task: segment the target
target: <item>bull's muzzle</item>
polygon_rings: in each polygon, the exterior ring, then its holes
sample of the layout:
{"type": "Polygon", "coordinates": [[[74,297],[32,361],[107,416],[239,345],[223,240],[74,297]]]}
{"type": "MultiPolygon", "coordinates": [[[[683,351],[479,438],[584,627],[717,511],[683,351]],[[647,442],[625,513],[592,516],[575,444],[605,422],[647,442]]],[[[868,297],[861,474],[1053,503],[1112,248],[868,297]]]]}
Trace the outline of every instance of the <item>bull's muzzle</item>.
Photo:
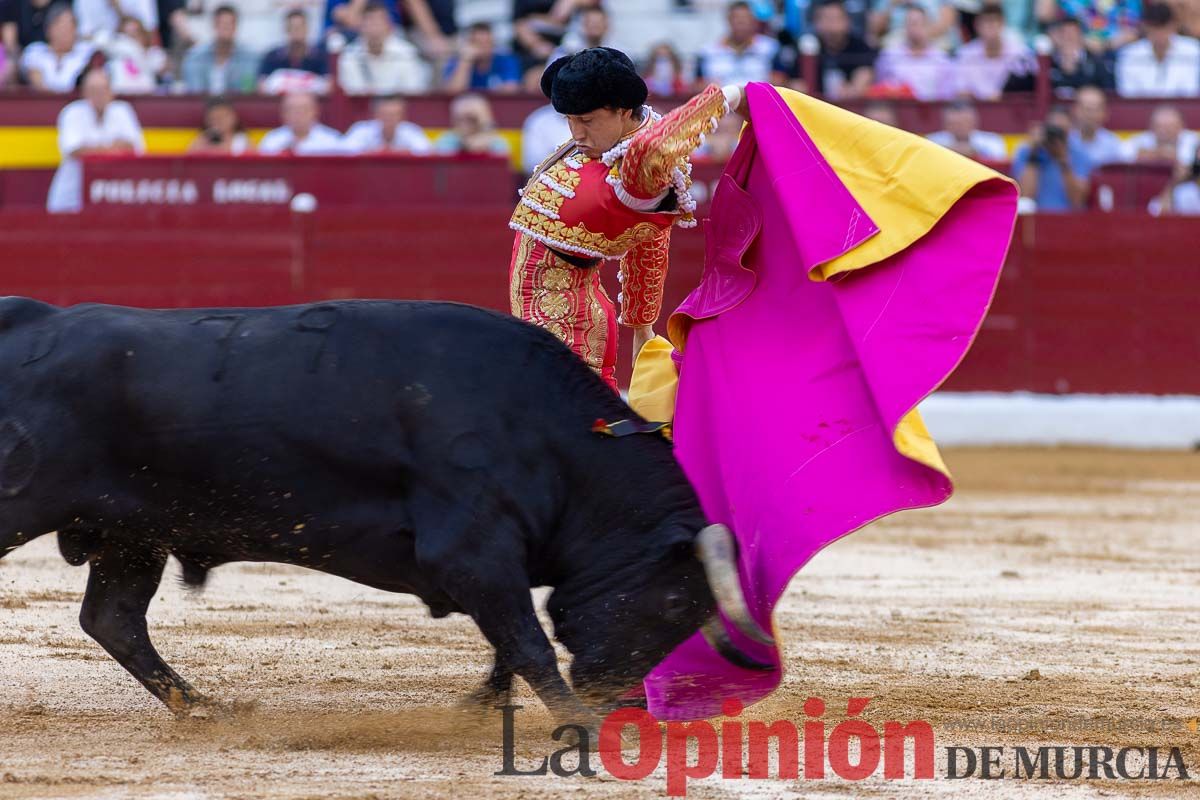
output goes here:
{"type": "MultiPolygon", "coordinates": [[[[696,553],[702,564],[719,610],[739,632],[752,640],[768,646],[774,646],[774,639],[752,617],[742,590],[738,572],[733,535],[725,525],[717,524],[705,527],[699,534],[696,541],[696,553]]],[[[762,662],[745,654],[732,642],[719,614],[713,614],[700,629],[708,643],[729,662],[744,669],[773,670],[775,665],[762,662]]]]}

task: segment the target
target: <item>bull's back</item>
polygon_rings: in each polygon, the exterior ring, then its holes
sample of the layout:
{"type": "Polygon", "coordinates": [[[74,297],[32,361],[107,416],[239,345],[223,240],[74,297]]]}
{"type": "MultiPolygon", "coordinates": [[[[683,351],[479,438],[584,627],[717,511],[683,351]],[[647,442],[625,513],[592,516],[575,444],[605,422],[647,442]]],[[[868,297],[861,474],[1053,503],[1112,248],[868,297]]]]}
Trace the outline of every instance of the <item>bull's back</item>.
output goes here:
{"type": "Polygon", "coordinates": [[[64,379],[77,384],[67,395],[89,397],[90,430],[113,437],[115,448],[130,461],[165,462],[187,454],[199,473],[229,472],[238,464],[286,464],[292,470],[317,469],[332,462],[364,472],[401,470],[446,447],[468,462],[499,450],[545,450],[545,439],[565,429],[585,438],[590,421],[625,408],[594,375],[552,336],[505,315],[459,304],[392,301],[343,301],[282,307],[149,310],[103,305],[81,305],[35,316],[26,347],[44,350],[37,363],[17,367],[24,379],[61,389],[64,379]]]}

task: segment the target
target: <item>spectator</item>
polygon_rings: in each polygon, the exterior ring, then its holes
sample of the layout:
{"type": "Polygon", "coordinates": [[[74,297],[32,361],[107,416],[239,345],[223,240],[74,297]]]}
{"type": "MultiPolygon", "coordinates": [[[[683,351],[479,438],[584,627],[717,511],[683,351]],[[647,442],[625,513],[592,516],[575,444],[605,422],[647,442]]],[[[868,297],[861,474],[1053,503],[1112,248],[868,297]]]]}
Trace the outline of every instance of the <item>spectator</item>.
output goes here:
{"type": "Polygon", "coordinates": [[[1149,129],[1132,137],[1127,144],[1127,153],[1130,160],[1141,162],[1160,162],[1191,163],[1193,156],[1200,141],[1196,133],[1186,129],[1179,109],[1171,105],[1160,105],[1151,113],[1149,129]]]}
{"type": "Polygon", "coordinates": [[[1143,24],[1145,38],[1124,46],[1117,54],[1116,79],[1118,94],[1129,97],[1200,97],[1200,41],[1177,35],[1178,24],[1169,6],[1159,3],[1146,6],[1143,11],[1143,24]]]}
{"type": "Polygon", "coordinates": [[[458,54],[446,66],[444,90],[457,94],[468,90],[514,92],[520,88],[521,72],[520,60],[513,54],[496,52],[495,40],[491,25],[485,22],[477,22],[469,27],[463,40],[458,54]]]}
{"type": "Polygon", "coordinates": [[[997,2],[983,6],[974,19],[974,27],[977,37],[961,47],[955,60],[955,69],[958,80],[957,90],[959,95],[989,101],[998,99],[1011,80],[1024,83],[1027,90],[1033,89],[1031,77],[1036,71],[1036,63],[1033,53],[1017,33],[1006,29],[1003,8],[997,2]]]}
{"type": "Polygon", "coordinates": [[[204,126],[202,132],[191,144],[188,149],[189,153],[241,155],[249,150],[249,143],[237,111],[228,99],[218,96],[209,99],[206,103],[204,115],[204,126]]]}
{"type": "Polygon", "coordinates": [[[82,38],[102,43],[106,39],[116,35],[124,18],[132,17],[138,20],[146,31],[153,35],[159,27],[158,9],[155,0],[74,0],[74,9],[78,17],[79,30],[82,38]]]}
{"type": "Polygon", "coordinates": [[[904,22],[905,34],[904,41],[884,48],[876,64],[878,80],[885,90],[904,92],[920,100],[935,100],[946,99],[952,96],[956,85],[953,64],[944,52],[934,45],[927,11],[921,5],[909,4],[904,22]]]}
{"type": "Polygon", "coordinates": [[[309,92],[285,94],[281,101],[281,116],[282,126],[269,131],[259,143],[258,153],[266,155],[334,155],[343,153],[342,137],[338,131],[319,122],[320,105],[316,95],[309,92]]]}
{"type": "Polygon", "coordinates": [[[1200,151],[1197,151],[1190,163],[1179,163],[1172,180],[1158,197],[1151,201],[1149,208],[1150,213],[1156,216],[1163,214],[1188,215],[1200,215],[1200,151]]]}
{"type": "Polygon", "coordinates": [[[577,9],[597,5],[597,0],[513,0],[512,14],[515,51],[521,60],[523,73],[528,73],[534,68],[546,64],[558,46],[562,44],[568,23],[577,9]]]}
{"type": "Polygon", "coordinates": [[[1007,147],[1003,138],[998,134],[978,130],[978,115],[973,105],[966,101],[957,101],[946,106],[943,111],[944,129],[928,136],[930,140],[970,158],[987,161],[1004,161],[1007,157],[1007,147]]]}
{"type": "Polygon", "coordinates": [[[947,0],[884,0],[875,0],[869,19],[870,41],[884,46],[899,45],[905,38],[905,28],[910,6],[917,5],[924,9],[929,25],[929,39],[936,47],[945,51],[958,43],[958,12],[954,4],[947,0]]]}
{"type": "Polygon", "coordinates": [[[551,63],[558,58],[571,55],[584,49],[595,47],[605,46],[610,27],[608,14],[601,6],[597,5],[593,7],[584,8],[578,13],[579,25],[579,32],[574,34],[568,31],[564,38],[563,44],[557,47],[547,61],[551,63]]]}
{"type": "Polygon", "coordinates": [[[162,48],[155,45],[151,35],[137,17],[123,17],[120,24],[120,30],[111,37],[103,47],[107,60],[107,65],[114,93],[120,95],[153,93],[157,88],[161,77],[167,66],[167,57],[162,48]]]}
{"type": "Polygon", "coordinates": [[[438,137],[434,144],[434,149],[438,154],[449,155],[469,154],[474,155],[488,154],[507,157],[510,153],[510,146],[495,130],[493,115],[489,104],[484,96],[477,94],[466,94],[453,99],[450,108],[452,128],[438,137]]]}
{"type": "Polygon", "coordinates": [[[865,105],[861,115],[876,122],[894,127],[899,127],[897,118],[894,107],[891,103],[882,101],[872,101],[865,105]]]}
{"type": "Polygon", "coordinates": [[[45,25],[50,9],[56,5],[64,5],[66,0],[60,0],[56,3],[52,0],[0,0],[0,43],[6,51],[8,68],[13,78],[23,49],[35,42],[43,42],[47,40],[45,25]]]}
{"type": "Polygon", "coordinates": [[[686,94],[690,82],[684,71],[682,59],[669,42],[661,42],[653,47],[647,60],[642,76],[646,82],[650,94],[667,97],[686,94]]]}
{"type": "Polygon", "coordinates": [[[1086,34],[1086,45],[1091,52],[1098,54],[1115,50],[1138,39],[1137,31],[1143,7],[1143,0],[1035,0],[1037,20],[1044,26],[1049,26],[1061,18],[1077,18],[1086,34]]]}
{"type": "Polygon", "coordinates": [[[212,12],[213,38],[210,43],[193,47],[184,57],[181,69],[184,84],[187,90],[194,93],[223,94],[253,92],[257,85],[257,74],[258,60],[251,52],[237,44],[238,11],[231,5],[220,5],[212,12]]]}
{"type": "Polygon", "coordinates": [[[54,213],[79,211],[82,206],[83,182],[81,156],[108,153],[143,153],[145,149],[142,129],[130,104],[114,99],[109,77],[102,68],[91,68],[81,78],[81,99],[68,103],[59,114],[57,124],[58,144],[61,162],[51,183],[47,200],[47,210],[54,213]]]}
{"type": "Polygon", "coordinates": [[[1014,156],[1013,176],[1020,184],[1021,195],[1035,201],[1037,210],[1044,212],[1062,212],[1083,208],[1088,194],[1091,162],[1086,152],[1069,138],[1070,118],[1065,109],[1057,107],[1050,110],[1044,123],[1035,123],[1031,130],[1029,141],[1018,148],[1014,156]]]}
{"type": "Polygon", "coordinates": [[[21,67],[30,85],[37,90],[64,93],[74,91],[80,76],[90,64],[95,51],[93,45],[78,39],[75,15],[71,8],[64,4],[56,4],[50,9],[45,18],[46,42],[34,42],[25,48],[21,57],[21,67]]]}
{"type": "MultiPolygon", "coordinates": [[[[835,100],[855,99],[864,95],[874,81],[874,66],[877,54],[862,37],[852,31],[850,14],[841,0],[823,0],[814,8],[812,28],[820,45],[818,61],[816,92],[835,100]]],[[[775,63],[774,82],[781,84],[786,82],[803,91],[809,90],[801,81],[799,52],[796,47],[788,46],[781,49],[775,63]]]]}
{"type": "Polygon", "coordinates": [[[429,76],[427,68],[420,58],[417,48],[395,32],[391,16],[386,6],[372,1],[363,10],[361,36],[344,49],[338,64],[338,81],[347,94],[417,94],[429,89],[429,76]]]}
{"type": "Polygon", "coordinates": [[[1087,49],[1079,19],[1068,17],[1054,23],[1048,32],[1053,46],[1051,53],[1050,78],[1052,86],[1058,94],[1067,96],[1084,86],[1094,86],[1103,89],[1111,89],[1115,87],[1114,77],[1106,59],[1091,52],[1087,49]]]}
{"type": "Polygon", "coordinates": [[[702,50],[697,71],[701,83],[715,83],[719,85],[742,84],[753,81],[769,81],[772,67],[780,45],[776,40],[759,32],[760,24],[749,4],[740,0],[729,5],[727,12],[728,33],[721,39],[702,50]]]}
{"type": "Polygon", "coordinates": [[[354,41],[361,35],[368,8],[373,5],[382,5],[387,11],[393,25],[401,29],[411,24],[418,34],[423,49],[428,57],[439,61],[449,57],[452,48],[448,36],[454,29],[454,0],[329,0],[326,9],[326,37],[331,48],[339,49],[348,42],[354,41]]]}
{"type": "Polygon", "coordinates": [[[1127,148],[1116,134],[1104,127],[1107,121],[1107,105],[1105,93],[1096,87],[1086,86],[1080,88],[1076,93],[1072,113],[1074,125],[1069,137],[1075,144],[1086,152],[1094,168],[1110,163],[1122,162],[1128,160],[1127,148]]]}
{"type": "Polygon", "coordinates": [[[406,120],[406,101],[398,95],[379,96],[372,101],[373,119],[360,121],[352,125],[343,138],[343,148],[347,153],[356,154],[389,152],[417,155],[426,155],[432,152],[432,145],[423,129],[414,123],[406,120]]]}
{"type": "Polygon", "coordinates": [[[322,48],[309,44],[309,28],[306,15],[302,10],[294,8],[285,15],[285,43],[265,54],[258,68],[258,84],[260,92],[268,94],[282,94],[290,92],[307,90],[322,93],[328,89],[328,57],[322,48]]]}
{"type": "Polygon", "coordinates": [[[521,156],[522,168],[526,176],[532,175],[539,164],[559,147],[573,138],[565,117],[554,109],[552,105],[548,104],[537,109],[528,116],[522,125],[521,140],[521,156]]]}

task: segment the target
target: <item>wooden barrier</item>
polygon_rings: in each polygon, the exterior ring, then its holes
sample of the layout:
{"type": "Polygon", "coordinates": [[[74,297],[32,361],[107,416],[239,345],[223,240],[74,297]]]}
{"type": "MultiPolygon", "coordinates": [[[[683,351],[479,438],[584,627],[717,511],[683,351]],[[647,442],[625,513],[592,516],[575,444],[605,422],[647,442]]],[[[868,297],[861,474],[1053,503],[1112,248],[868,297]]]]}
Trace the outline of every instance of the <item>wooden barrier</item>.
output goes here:
{"type": "MultiPolygon", "coordinates": [[[[0,219],[0,286],[5,294],[27,295],[58,304],[98,301],[150,307],[280,304],[332,298],[370,297],[455,300],[507,310],[507,271],[513,235],[505,226],[511,205],[432,210],[321,209],[312,214],[294,214],[282,208],[103,208],[69,218],[36,212],[7,212],[0,219]]],[[[1200,394],[1200,325],[1195,299],[1200,293],[1195,219],[1093,213],[1023,217],[1019,222],[997,295],[976,344],[944,388],[959,390],[1125,393],[1200,394]]],[[[665,308],[674,308],[698,281],[703,257],[703,229],[675,232],[665,308]]],[[[627,365],[629,342],[626,334],[620,360],[627,365]]],[[[607,277],[612,297],[617,289],[611,269],[607,277]]]]}

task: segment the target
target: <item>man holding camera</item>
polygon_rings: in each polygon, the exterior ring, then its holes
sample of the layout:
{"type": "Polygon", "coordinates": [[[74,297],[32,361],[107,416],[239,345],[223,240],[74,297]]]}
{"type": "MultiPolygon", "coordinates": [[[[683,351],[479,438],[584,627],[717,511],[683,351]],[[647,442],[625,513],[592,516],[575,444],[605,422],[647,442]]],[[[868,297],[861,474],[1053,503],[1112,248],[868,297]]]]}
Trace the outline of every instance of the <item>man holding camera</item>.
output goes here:
{"type": "Polygon", "coordinates": [[[1081,209],[1085,206],[1089,189],[1089,175],[1093,166],[1087,152],[1069,136],[1071,120],[1066,108],[1054,107],[1047,115],[1044,123],[1035,123],[1031,130],[1029,141],[1017,149],[1013,163],[1013,176],[1019,183],[1022,197],[1034,199],[1037,211],[1062,212],[1081,209]]]}

